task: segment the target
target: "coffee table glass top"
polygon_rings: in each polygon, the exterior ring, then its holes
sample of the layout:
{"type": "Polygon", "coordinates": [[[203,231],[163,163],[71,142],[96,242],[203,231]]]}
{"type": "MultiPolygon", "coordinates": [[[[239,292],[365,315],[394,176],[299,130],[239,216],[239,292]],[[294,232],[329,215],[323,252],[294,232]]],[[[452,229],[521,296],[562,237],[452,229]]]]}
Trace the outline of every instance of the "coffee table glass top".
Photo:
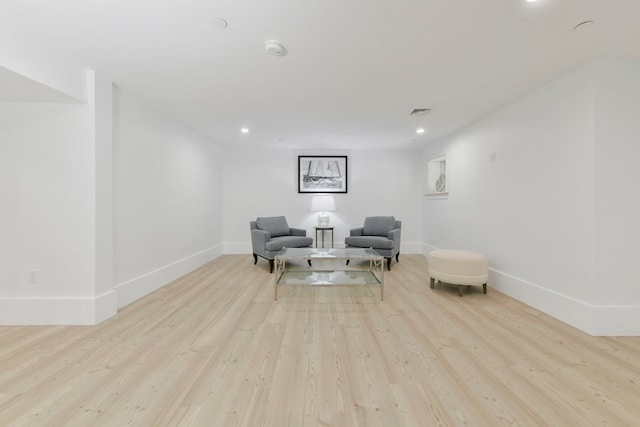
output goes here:
{"type": "Polygon", "coordinates": [[[380,296],[383,300],[384,276],[384,258],[373,249],[355,248],[285,248],[275,256],[274,296],[277,301],[278,286],[287,285],[358,286],[380,286],[380,296]]]}
{"type": "Polygon", "coordinates": [[[384,258],[374,250],[369,248],[288,248],[284,248],[275,256],[284,259],[336,259],[365,260],[384,258]]]}

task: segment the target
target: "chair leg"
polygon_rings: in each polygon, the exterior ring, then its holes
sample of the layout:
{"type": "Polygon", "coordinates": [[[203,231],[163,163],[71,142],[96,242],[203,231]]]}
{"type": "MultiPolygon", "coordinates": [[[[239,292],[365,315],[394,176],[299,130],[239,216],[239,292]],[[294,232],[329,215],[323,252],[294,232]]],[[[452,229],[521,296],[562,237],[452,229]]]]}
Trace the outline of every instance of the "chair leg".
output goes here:
{"type": "Polygon", "coordinates": [[[485,282],[483,285],[483,293],[486,294],[487,294],[487,285],[485,282]]]}
{"type": "Polygon", "coordinates": [[[391,258],[387,258],[387,268],[389,272],[391,268],[391,258]]]}
{"type": "Polygon", "coordinates": [[[458,293],[461,298],[463,295],[463,285],[459,285],[458,288],[458,293]]]}
{"type": "Polygon", "coordinates": [[[396,255],[396,262],[399,262],[399,251],[396,255]]]}
{"type": "Polygon", "coordinates": [[[434,289],[435,285],[435,280],[432,276],[430,279],[430,288],[433,289],[434,289]]]}
{"type": "Polygon", "coordinates": [[[254,265],[257,264],[258,258],[257,254],[255,253],[253,253],[254,263],[254,265]]]}
{"type": "Polygon", "coordinates": [[[274,264],[274,260],[273,259],[269,259],[271,260],[267,260],[269,261],[270,273],[273,273],[274,264]]]}

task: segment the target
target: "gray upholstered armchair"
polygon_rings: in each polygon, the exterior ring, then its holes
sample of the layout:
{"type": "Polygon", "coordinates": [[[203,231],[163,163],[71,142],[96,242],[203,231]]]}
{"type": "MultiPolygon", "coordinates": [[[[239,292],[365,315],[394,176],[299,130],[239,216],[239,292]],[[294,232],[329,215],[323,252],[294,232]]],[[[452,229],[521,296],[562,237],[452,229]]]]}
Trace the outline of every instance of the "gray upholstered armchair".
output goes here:
{"type": "Polygon", "coordinates": [[[401,234],[401,221],[396,221],[393,216],[376,216],[365,218],[363,227],[356,228],[350,230],[350,236],[345,238],[345,243],[346,247],[371,248],[387,259],[387,269],[390,270],[391,262],[391,258],[395,256],[398,263],[399,259],[401,234]]]}
{"type": "Polygon", "coordinates": [[[284,247],[292,248],[309,247],[314,243],[312,237],[306,237],[306,230],[297,228],[290,228],[284,216],[277,217],[259,217],[254,221],[250,221],[250,225],[253,255],[255,265],[259,256],[268,260],[270,267],[270,272],[273,272],[274,258],[284,247]]]}

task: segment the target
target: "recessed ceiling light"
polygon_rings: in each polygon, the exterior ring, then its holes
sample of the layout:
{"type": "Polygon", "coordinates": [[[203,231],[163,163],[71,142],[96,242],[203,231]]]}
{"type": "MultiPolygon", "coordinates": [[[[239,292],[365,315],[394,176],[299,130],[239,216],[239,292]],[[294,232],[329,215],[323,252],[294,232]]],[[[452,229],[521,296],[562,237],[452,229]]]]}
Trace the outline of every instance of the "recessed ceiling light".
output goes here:
{"type": "Polygon", "coordinates": [[[240,131],[245,134],[249,133],[249,129],[245,127],[246,128],[241,128],[241,130],[240,131]]]}
{"type": "Polygon", "coordinates": [[[425,133],[425,129],[423,128],[418,128],[416,131],[417,134],[423,134],[425,133]]]}
{"type": "Polygon", "coordinates": [[[538,1],[539,0],[526,0],[526,2],[531,3],[538,1]]]}
{"type": "Polygon", "coordinates": [[[227,28],[228,24],[228,23],[225,19],[220,17],[216,17],[214,21],[214,23],[218,28],[223,29],[227,28]]]}

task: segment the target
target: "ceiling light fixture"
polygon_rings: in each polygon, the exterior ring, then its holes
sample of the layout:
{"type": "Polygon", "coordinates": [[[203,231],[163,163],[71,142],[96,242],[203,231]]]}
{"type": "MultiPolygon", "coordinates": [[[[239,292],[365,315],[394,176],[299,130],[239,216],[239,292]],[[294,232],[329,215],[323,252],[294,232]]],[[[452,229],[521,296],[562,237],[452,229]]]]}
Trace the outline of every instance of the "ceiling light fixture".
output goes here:
{"type": "Polygon", "coordinates": [[[216,17],[214,21],[215,24],[218,28],[223,29],[227,28],[228,24],[228,23],[225,19],[220,17],[216,17]]]}
{"type": "Polygon", "coordinates": [[[246,128],[241,128],[240,131],[244,134],[245,134],[249,133],[249,129],[245,127],[246,128]]]}
{"type": "Polygon", "coordinates": [[[285,47],[281,44],[279,42],[272,40],[270,40],[265,43],[265,50],[267,54],[274,56],[285,56],[287,55],[287,51],[285,47]]]}
{"type": "Polygon", "coordinates": [[[417,134],[423,134],[425,133],[425,129],[423,128],[418,128],[416,131],[417,134]]]}

